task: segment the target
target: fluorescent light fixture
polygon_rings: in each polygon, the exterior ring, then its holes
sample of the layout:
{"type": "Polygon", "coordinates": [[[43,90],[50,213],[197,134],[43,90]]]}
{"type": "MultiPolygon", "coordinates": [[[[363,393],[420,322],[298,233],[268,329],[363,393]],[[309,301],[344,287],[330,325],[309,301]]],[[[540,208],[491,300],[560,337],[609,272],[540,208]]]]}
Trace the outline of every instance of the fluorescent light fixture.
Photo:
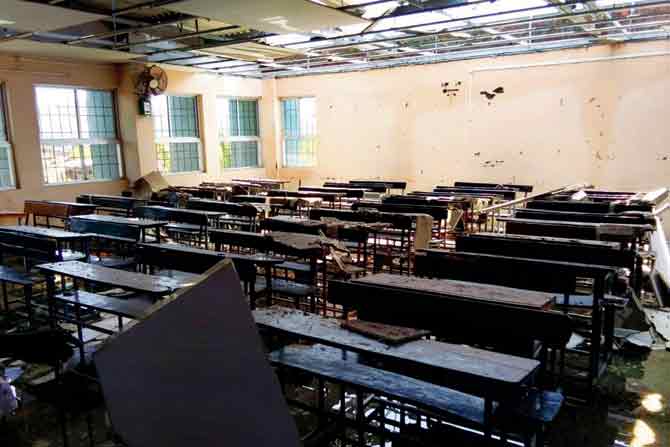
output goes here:
{"type": "Polygon", "coordinates": [[[0,26],[7,26],[15,24],[15,21],[3,19],[0,19],[0,26]]]}

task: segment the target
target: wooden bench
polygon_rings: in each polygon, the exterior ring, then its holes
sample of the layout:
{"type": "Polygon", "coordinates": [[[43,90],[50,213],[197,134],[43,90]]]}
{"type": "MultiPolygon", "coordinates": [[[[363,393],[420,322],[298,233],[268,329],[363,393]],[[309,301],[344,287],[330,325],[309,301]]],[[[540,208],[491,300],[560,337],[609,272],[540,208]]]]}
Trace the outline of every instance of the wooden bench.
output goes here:
{"type": "Polygon", "coordinates": [[[526,203],[526,208],[533,209],[540,209],[556,211],[595,213],[605,214],[610,213],[619,213],[631,211],[640,212],[652,212],[653,205],[646,203],[631,203],[605,202],[584,201],[570,200],[533,200],[526,203]]]}
{"type": "Polygon", "coordinates": [[[50,310],[51,320],[56,319],[74,324],[77,328],[81,359],[83,360],[85,342],[83,329],[87,328],[105,334],[114,334],[116,331],[87,321],[84,315],[91,312],[100,312],[113,315],[117,318],[117,331],[123,331],[124,324],[123,319],[140,320],[154,303],[149,297],[120,298],[76,289],[66,293],[55,294],[51,297],[50,310]],[[61,308],[60,313],[56,309],[56,304],[60,304],[61,308]]]}
{"type": "Polygon", "coordinates": [[[201,245],[207,245],[208,230],[210,226],[210,217],[207,211],[190,210],[157,206],[147,206],[145,207],[139,207],[135,209],[136,216],[142,218],[170,222],[165,228],[168,233],[177,241],[183,240],[201,245]]]}
{"type": "Polygon", "coordinates": [[[68,219],[72,216],[83,214],[87,214],[94,213],[97,207],[94,205],[60,202],[41,201],[31,200],[24,201],[25,224],[32,220],[32,225],[39,225],[43,224],[47,227],[52,227],[52,219],[57,219],[60,223],[60,227],[65,227],[68,219]],[[41,219],[44,219],[43,223],[41,219]]]}
{"type": "Polygon", "coordinates": [[[525,193],[529,193],[533,191],[533,185],[511,184],[500,184],[492,183],[478,182],[454,181],[454,187],[477,188],[492,189],[499,188],[510,189],[525,193]]]}
{"type": "Polygon", "coordinates": [[[134,215],[134,207],[146,205],[147,200],[139,199],[130,197],[118,196],[100,195],[84,194],[77,197],[76,200],[79,203],[86,203],[98,206],[97,210],[120,216],[131,217],[134,215]]]}
{"type": "Polygon", "coordinates": [[[228,216],[223,216],[218,219],[218,227],[222,227],[230,229],[234,229],[244,231],[256,231],[257,220],[259,212],[253,205],[202,199],[190,199],[187,203],[187,209],[219,212],[224,213],[228,216]]]}
{"type": "Polygon", "coordinates": [[[8,295],[7,284],[18,286],[23,288],[24,296],[23,304],[25,305],[27,312],[29,322],[32,327],[33,323],[32,289],[36,281],[29,275],[15,270],[9,267],[4,266],[0,266],[0,281],[2,289],[4,310],[6,314],[12,311],[11,305],[21,301],[15,300],[10,300],[8,295]]]}
{"type": "Polygon", "coordinates": [[[471,194],[488,195],[501,198],[507,201],[516,199],[517,191],[513,189],[499,188],[490,188],[492,189],[478,188],[459,187],[451,186],[438,186],[434,188],[434,192],[441,193],[449,193],[455,195],[466,195],[471,194]]]}
{"type": "Polygon", "coordinates": [[[90,251],[96,255],[91,256],[90,262],[110,267],[121,268],[125,268],[133,266],[135,261],[133,254],[136,244],[140,241],[141,235],[141,228],[134,226],[130,226],[112,222],[93,221],[84,219],[79,219],[75,217],[70,220],[69,227],[72,232],[91,234],[91,244],[90,251]]]}
{"type": "MultiPolygon", "coordinates": [[[[357,397],[357,410],[360,414],[352,425],[362,434],[369,428],[372,421],[379,422],[382,427],[395,425],[385,417],[384,411],[369,411],[366,407],[385,406],[388,400],[402,402],[403,411],[427,415],[431,419],[445,421],[480,430],[485,428],[485,402],[483,398],[393,372],[380,369],[361,363],[358,355],[322,345],[304,346],[291,345],[271,353],[269,359],[274,366],[306,373],[319,379],[319,388],[327,382],[355,389],[357,397]],[[365,399],[364,394],[372,395],[373,399],[365,399]]],[[[500,405],[494,403],[491,423],[495,425],[498,421],[502,424],[505,419],[520,418],[525,419],[525,427],[521,424],[523,432],[519,437],[528,442],[534,435],[542,433],[545,425],[555,419],[561,407],[563,399],[560,393],[545,391],[534,391],[514,408],[508,408],[511,414],[505,415],[500,414],[500,405]]],[[[339,423],[347,423],[340,415],[324,408],[323,395],[318,393],[317,411],[322,419],[330,415],[339,418],[339,423]]],[[[375,433],[379,436],[393,436],[384,429],[375,433]]],[[[501,428],[501,438],[507,438],[509,433],[503,433],[501,428]]],[[[340,400],[339,405],[343,408],[345,403],[340,400]]]]}
{"type": "Polygon", "coordinates": [[[548,349],[554,349],[558,352],[562,352],[572,333],[572,323],[570,317],[560,312],[529,308],[519,305],[504,304],[492,300],[497,294],[518,295],[521,300],[527,291],[489,286],[487,292],[469,290],[469,286],[481,288],[482,284],[476,284],[453,281],[444,281],[445,285],[455,283],[453,287],[441,294],[433,292],[365,284],[364,279],[348,282],[336,280],[328,281],[329,301],[342,305],[345,316],[352,310],[356,310],[359,319],[381,323],[429,330],[435,335],[456,343],[476,344],[483,346],[494,346],[503,351],[510,351],[516,355],[531,357],[540,356],[542,363],[546,365],[548,349]],[[473,294],[481,295],[482,299],[475,299],[473,294]],[[540,351],[534,341],[541,342],[540,351]]]}

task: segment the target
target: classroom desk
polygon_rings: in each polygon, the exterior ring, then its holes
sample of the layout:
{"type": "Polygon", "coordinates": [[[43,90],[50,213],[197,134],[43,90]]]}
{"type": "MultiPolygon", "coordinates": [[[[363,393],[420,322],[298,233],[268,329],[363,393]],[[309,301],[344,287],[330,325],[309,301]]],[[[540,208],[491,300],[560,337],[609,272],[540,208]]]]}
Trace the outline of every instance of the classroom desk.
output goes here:
{"type": "Polygon", "coordinates": [[[265,230],[272,231],[303,233],[318,235],[321,232],[325,233],[327,226],[325,222],[298,217],[290,216],[276,216],[267,218],[261,221],[260,227],[265,230]]]}
{"type": "Polygon", "coordinates": [[[89,215],[73,216],[72,219],[79,219],[96,222],[106,222],[135,227],[139,227],[141,235],[141,241],[146,243],[146,236],[147,230],[154,229],[157,241],[160,242],[160,229],[168,225],[170,223],[166,221],[158,221],[146,219],[132,218],[112,215],[90,214],[89,215]]]}
{"type": "Polygon", "coordinates": [[[20,223],[21,219],[25,218],[25,213],[21,211],[9,211],[3,210],[5,211],[0,211],[0,225],[13,224],[20,223]]]}
{"type": "Polygon", "coordinates": [[[215,220],[227,213],[220,211],[203,210],[199,210],[184,208],[175,208],[157,205],[152,205],[150,206],[146,206],[145,208],[168,212],[181,213],[186,214],[206,216],[211,219],[215,220]]]}
{"type": "Polygon", "coordinates": [[[532,383],[540,365],[539,361],[470,347],[429,340],[420,340],[406,343],[399,346],[392,346],[342,328],[340,320],[324,318],[317,315],[279,307],[272,307],[253,311],[253,316],[259,329],[330,346],[372,357],[392,365],[400,365],[404,374],[411,370],[414,377],[485,398],[485,411],[491,416],[493,399],[502,402],[519,397],[524,386],[532,383]]]}
{"type": "Polygon", "coordinates": [[[78,337],[80,341],[80,359],[84,362],[85,356],[83,333],[83,327],[88,326],[96,330],[101,329],[84,322],[81,315],[81,307],[89,307],[116,315],[122,329],[122,317],[138,318],[140,313],[147,309],[151,302],[163,297],[179,289],[191,285],[174,279],[109,268],[77,261],[41,264],[36,267],[46,276],[50,323],[55,328],[58,319],[55,308],[55,301],[68,302],[75,305],[75,313],[74,318],[66,315],[61,318],[77,325],[78,337]],[[78,290],[79,281],[132,291],[145,296],[128,302],[120,302],[118,298],[108,297],[78,290]],[[74,290],[71,295],[65,292],[60,295],[56,295],[55,275],[72,278],[74,282],[74,290]]]}
{"type": "Polygon", "coordinates": [[[410,290],[430,293],[440,298],[455,297],[459,299],[464,299],[489,302],[499,304],[525,307],[535,309],[548,309],[556,300],[556,294],[531,291],[478,283],[440,279],[435,279],[396,275],[385,273],[380,273],[352,280],[352,283],[389,289],[410,290]]]}
{"type": "Polygon", "coordinates": [[[525,234],[541,236],[550,236],[597,240],[605,240],[619,242],[623,244],[628,243],[636,244],[644,233],[653,231],[653,226],[646,224],[628,224],[585,222],[529,219],[501,216],[496,219],[506,224],[506,232],[517,234],[525,234]]]}
{"type": "MultiPolygon", "coordinates": [[[[272,270],[274,266],[284,263],[285,259],[259,253],[257,254],[244,254],[216,251],[173,243],[165,243],[161,244],[138,244],[144,247],[156,248],[163,251],[187,255],[212,256],[219,257],[222,259],[229,259],[235,262],[245,263],[260,267],[264,272],[266,283],[266,293],[272,296],[272,270]]],[[[255,296],[252,296],[251,307],[255,309],[255,296]]],[[[250,294],[254,295],[254,290],[252,289],[250,294]]],[[[252,282],[252,288],[256,286],[252,282]]]]}
{"type": "Polygon", "coordinates": [[[15,225],[11,226],[0,226],[0,231],[45,238],[57,241],[57,249],[60,260],[63,256],[63,245],[68,243],[79,242],[85,255],[88,256],[88,243],[91,236],[88,234],[77,233],[53,228],[39,227],[24,225],[15,225]]]}

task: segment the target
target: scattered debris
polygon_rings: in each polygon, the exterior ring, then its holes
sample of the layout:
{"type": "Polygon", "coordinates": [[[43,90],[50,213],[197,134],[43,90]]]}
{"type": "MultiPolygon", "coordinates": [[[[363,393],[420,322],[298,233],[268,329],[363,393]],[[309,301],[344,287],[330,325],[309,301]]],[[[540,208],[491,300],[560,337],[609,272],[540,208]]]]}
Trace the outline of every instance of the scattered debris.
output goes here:
{"type": "Polygon", "coordinates": [[[646,331],[647,332],[637,332],[625,338],[624,342],[627,344],[633,345],[634,347],[651,350],[654,344],[654,340],[650,332],[646,331]]]}
{"type": "Polygon", "coordinates": [[[350,320],[341,322],[341,327],[351,331],[374,339],[390,345],[397,345],[420,339],[426,336],[430,335],[430,331],[378,323],[359,320],[350,320]]]}
{"type": "Polygon", "coordinates": [[[663,337],[666,341],[670,341],[670,308],[653,309],[649,308],[645,308],[644,310],[650,323],[658,334],[663,337]]]}

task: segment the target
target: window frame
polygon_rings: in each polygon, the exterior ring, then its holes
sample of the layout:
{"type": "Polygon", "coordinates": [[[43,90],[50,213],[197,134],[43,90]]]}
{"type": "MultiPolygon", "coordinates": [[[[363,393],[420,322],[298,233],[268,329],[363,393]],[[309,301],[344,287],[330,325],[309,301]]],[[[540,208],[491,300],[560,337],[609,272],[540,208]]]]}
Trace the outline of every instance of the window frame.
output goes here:
{"type": "Polygon", "coordinates": [[[14,149],[12,142],[12,134],[10,130],[9,107],[6,91],[6,84],[0,81],[0,108],[2,108],[2,120],[0,120],[0,126],[4,126],[5,139],[0,139],[0,147],[6,146],[10,179],[10,185],[0,185],[0,191],[9,191],[18,189],[16,174],[15,170],[14,149]]]}
{"type": "MultiPolygon", "coordinates": [[[[217,130],[218,136],[220,165],[223,171],[233,171],[253,169],[260,169],[264,167],[262,153],[260,105],[260,97],[229,96],[225,95],[220,95],[216,97],[217,119],[217,130]],[[229,101],[233,100],[240,101],[254,101],[256,104],[256,123],[258,132],[256,136],[237,136],[225,135],[230,133],[228,126],[224,129],[220,128],[221,121],[220,110],[219,108],[221,100],[225,101],[226,106],[229,107],[229,101]],[[257,142],[257,158],[258,162],[256,166],[224,167],[222,152],[223,148],[220,146],[227,143],[240,142],[257,142]]],[[[238,129],[239,127],[239,112],[238,114],[238,129]]]]}
{"type": "MultiPolygon", "coordinates": [[[[316,96],[305,95],[303,96],[288,96],[279,98],[280,103],[281,141],[282,152],[281,154],[282,168],[291,169],[312,169],[318,167],[318,156],[317,152],[318,146],[314,151],[313,163],[308,165],[302,165],[298,166],[294,165],[289,165],[287,162],[286,141],[287,139],[285,131],[284,114],[284,102],[287,101],[294,100],[313,99],[315,103],[315,129],[318,125],[316,114],[317,99],[316,96]]],[[[318,129],[312,136],[314,138],[318,137],[318,129]]],[[[304,139],[302,135],[299,139],[300,140],[304,139]]],[[[297,119],[301,119],[299,115],[297,119]]]]}
{"type": "Polygon", "coordinates": [[[33,88],[35,95],[35,108],[37,115],[37,125],[40,153],[42,184],[46,187],[71,185],[92,183],[111,182],[122,180],[125,178],[125,174],[123,154],[123,143],[120,137],[120,131],[118,110],[118,90],[74,85],[50,84],[35,84],[33,88]],[[67,89],[72,90],[74,95],[76,123],[77,123],[77,133],[81,136],[81,120],[79,104],[78,91],[104,92],[111,94],[112,104],[112,109],[115,138],[41,138],[42,130],[40,126],[40,118],[39,99],[37,94],[38,88],[67,89]],[[45,168],[42,149],[42,145],[80,146],[80,157],[82,164],[82,171],[85,172],[85,159],[83,145],[114,144],[116,148],[116,153],[119,175],[117,178],[89,179],[49,183],[45,174],[45,168]]]}
{"type": "Polygon", "coordinates": [[[161,97],[165,98],[166,104],[165,108],[166,112],[167,128],[168,134],[171,130],[170,122],[171,123],[169,107],[169,97],[194,98],[194,107],[195,127],[198,137],[186,137],[156,136],[156,115],[153,115],[153,103],[152,106],[152,119],[154,142],[154,153],[156,157],[157,168],[159,172],[164,175],[177,175],[199,173],[205,172],[204,165],[204,158],[200,124],[200,112],[199,99],[198,95],[180,94],[170,94],[164,93],[161,95],[152,96],[151,101],[161,97]],[[161,164],[158,149],[159,144],[167,145],[168,151],[170,148],[170,143],[197,143],[198,151],[198,169],[187,171],[165,171],[160,168],[161,164]]]}

